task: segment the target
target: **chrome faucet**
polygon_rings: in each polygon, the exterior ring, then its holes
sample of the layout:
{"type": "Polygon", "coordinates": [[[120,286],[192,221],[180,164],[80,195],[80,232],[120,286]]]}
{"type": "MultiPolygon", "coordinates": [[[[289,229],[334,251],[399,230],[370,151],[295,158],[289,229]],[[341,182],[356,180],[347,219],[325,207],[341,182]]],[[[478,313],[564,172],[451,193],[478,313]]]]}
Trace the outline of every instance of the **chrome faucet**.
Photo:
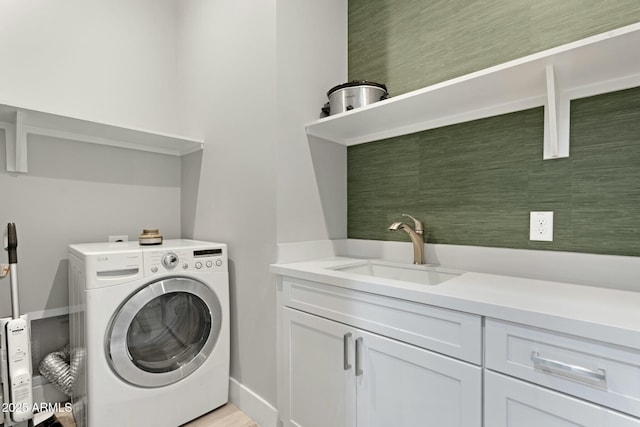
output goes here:
{"type": "Polygon", "coordinates": [[[410,226],[403,222],[396,222],[390,225],[388,229],[391,231],[396,231],[402,228],[409,235],[413,243],[414,255],[414,264],[424,264],[424,249],[423,226],[422,222],[407,214],[401,214],[404,216],[411,218],[414,222],[414,226],[415,230],[410,226]]]}

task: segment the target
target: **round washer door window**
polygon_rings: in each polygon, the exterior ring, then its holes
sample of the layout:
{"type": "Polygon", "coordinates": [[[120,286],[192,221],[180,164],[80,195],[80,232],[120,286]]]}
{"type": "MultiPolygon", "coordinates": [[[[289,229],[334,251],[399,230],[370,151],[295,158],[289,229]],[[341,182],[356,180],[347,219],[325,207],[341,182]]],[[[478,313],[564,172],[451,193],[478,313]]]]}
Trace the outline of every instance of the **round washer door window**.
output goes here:
{"type": "Polygon", "coordinates": [[[176,382],[194,372],[212,352],[221,328],[221,305],[215,293],[205,284],[190,278],[175,277],[151,283],[134,294],[123,304],[114,317],[106,341],[107,358],[113,370],[125,380],[135,385],[146,387],[160,387],[176,382]]]}

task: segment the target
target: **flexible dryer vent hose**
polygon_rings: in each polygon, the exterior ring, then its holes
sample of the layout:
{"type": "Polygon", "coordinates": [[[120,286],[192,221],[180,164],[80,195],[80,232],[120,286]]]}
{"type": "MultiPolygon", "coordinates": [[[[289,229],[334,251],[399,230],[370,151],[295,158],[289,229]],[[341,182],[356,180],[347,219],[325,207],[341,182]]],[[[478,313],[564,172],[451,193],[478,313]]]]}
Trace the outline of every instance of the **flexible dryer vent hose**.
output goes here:
{"type": "Polygon", "coordinates": [[[59,350],[48,354],[41,362],[39,366],[39,372],[59,390],[71,397],[73,387],[78,375],[80,365],[82,361],[82,355],[83,351],[80,349],[76,350],[71,354],[69,345],[67,345],[59,350]]]}

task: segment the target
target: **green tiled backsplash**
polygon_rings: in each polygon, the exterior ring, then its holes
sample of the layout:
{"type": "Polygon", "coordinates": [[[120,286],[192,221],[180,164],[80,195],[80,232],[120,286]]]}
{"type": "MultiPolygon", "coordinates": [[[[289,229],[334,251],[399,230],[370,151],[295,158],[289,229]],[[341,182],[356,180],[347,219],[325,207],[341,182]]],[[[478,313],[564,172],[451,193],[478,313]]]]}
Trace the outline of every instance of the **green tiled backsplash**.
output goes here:
{"type": "MultiPolygon", "coordinates": [[[[409,241],[406,233],[387,231],[387,227],[404,213],[412,214],[424,222],[427,242],[434,243],[555,250],[640,256],[640,88],[576,100],[571,103],[570,158],[542,161],[544,109],[539,108],[436,129],[348,148],[348,238],[409,241]],[[529,211],[554,211],[554,242],[529,242],[529,211]]],[[[386,83],[392,96],[575,40],[640,21],[640,0],[349,0],[349,79],[364,79],[386,83]]]]}
{"type": "Polygon", "coordinates": [[[386,231],[391,222],[402,220],[401,213],[413,214],[424,222],[426,241],[433,243],[554,250],[640,256],[640,88],[572,101],[570,158],[542,161],[544,109],[538,108],[446,127],[348,148],[348,238],[409,241],[405,233],[386,231]],[[554,211],[554,242],[529,242],[529,211],[554,211]]]}

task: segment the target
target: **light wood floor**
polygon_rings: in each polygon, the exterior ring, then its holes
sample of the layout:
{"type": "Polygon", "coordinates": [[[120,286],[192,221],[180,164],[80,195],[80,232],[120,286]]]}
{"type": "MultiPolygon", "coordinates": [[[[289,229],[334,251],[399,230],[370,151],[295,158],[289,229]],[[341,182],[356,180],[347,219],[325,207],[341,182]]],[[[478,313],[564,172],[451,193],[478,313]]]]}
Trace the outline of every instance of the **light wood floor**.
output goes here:
{"type": "Polygon", "coordinates": [[[234,405],[232,404],[228,404],[224,406],[184,425],[183,427],[259,427],[259,425],[249,418],[234,405]]]}
{"type": "MultiPolygon", "coordinates": [[[[258,427],[260,426],[248,417],[233,404],[228,404],[200,417],[182,426],[183,427],[258,427]]],[[[74,427],[76,426],[71,413],[56,413],[58,419],[64,427],[74,427]]]]}

